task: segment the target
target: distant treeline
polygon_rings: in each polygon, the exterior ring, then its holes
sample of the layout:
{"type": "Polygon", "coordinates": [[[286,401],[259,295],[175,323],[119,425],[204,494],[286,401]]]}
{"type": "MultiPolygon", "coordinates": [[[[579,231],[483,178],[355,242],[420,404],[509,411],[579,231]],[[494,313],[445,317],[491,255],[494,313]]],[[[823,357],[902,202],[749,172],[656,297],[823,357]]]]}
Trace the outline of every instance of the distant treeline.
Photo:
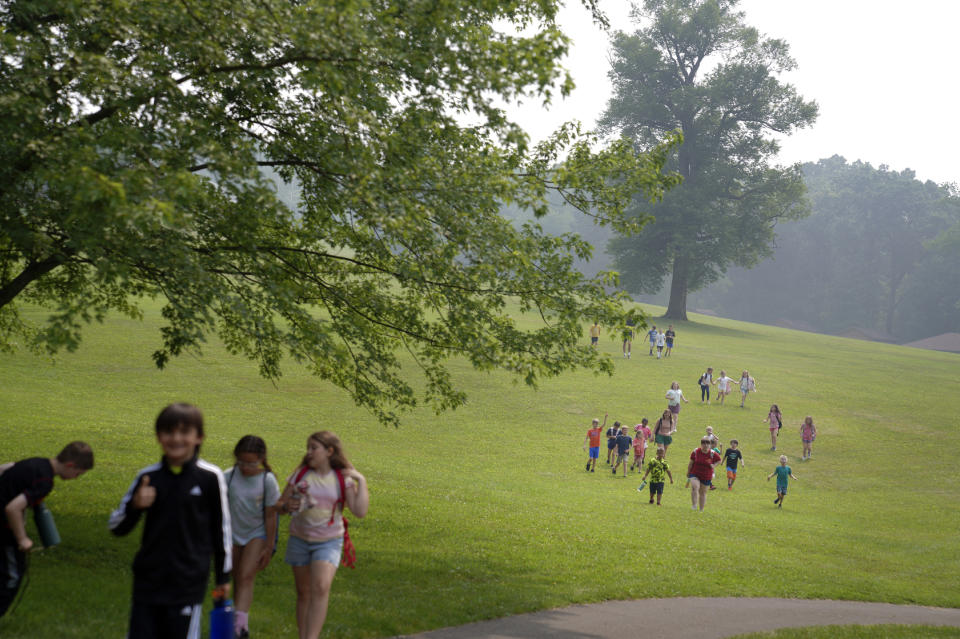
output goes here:
{"type": "Polygon", "coordinates": [[[960,332],[960,200],[955,186],[919,181],[911,170],[899,172],[836,156],[802,166],[813,213],[804,219],[779,225],[774,255],[752,269],[731,269],[723,280],[691,296],[691,308],[711,309],[720,316],[771,324],[782,324],[836,335],[856,328],[877,339],[906,342],[946,332],[960,332]]]}
{"type": "MultiPolygon", "coordinates": [[[[836,156],[802,166],[813,212],[805,219],[779,224],[773,255],[751,269],[731,268],[722,279],[690,295],[690,310],[707,310],[724,317],[835,334],[857,330],[876,339],[906,342],[946,332],[960,332],[960,194],[954,186],[919,181],[911,170],[898,172],[836,156]]],[[[612,233],[558,202],[554,212],[538,221],[550,234],[578,233],[597,247],[592,261],[577,265],[587,276],[611,267],[612,260],[606,249],[612,233]]],[[[635,299],[665,304],[666,290],[654,296],[633,295],[635,299]]],[[[519,222],[531,220],[531,216],[506,208],[504,215],[519,222]]]]}

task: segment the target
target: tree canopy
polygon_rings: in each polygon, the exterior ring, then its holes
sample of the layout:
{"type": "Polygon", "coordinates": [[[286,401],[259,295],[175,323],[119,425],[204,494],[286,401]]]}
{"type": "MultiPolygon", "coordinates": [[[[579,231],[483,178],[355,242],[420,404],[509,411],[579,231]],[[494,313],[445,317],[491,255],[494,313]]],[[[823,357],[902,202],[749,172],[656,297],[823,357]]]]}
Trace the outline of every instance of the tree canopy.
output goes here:
{"type": "Polygon", "coordinates": [[[555,23],[557,2],[485,0],[418,1],[208,0],[1,0],[0,7],[0,292],[0,348],[26,344],[53,352],[78,346],[84,325],[116,310],[137,318],[141,298],[162,299],[164,324],[153,358],[160,367],[216,334],[233,351],[256,361],[262,374],[275,379],[288,356],[344,389],[385,422],[396,422],[397,411],[424,402],[440,411],[465,401],[443,363],[452,356],[466,357],[475,367],[512,370],[528,383],[579,366],[610,372],[611,364],[580,343],[583,322],[621,322],[624,309],[605,289],[609,276],[586,279],[570,267],[592,249],[577,236],[548,236],[533,222],[517,229],[497,213],[502,206],[518,206],[543,216],[551,192],[596,219],[624,231],[637,226],[622,211],[636,191],[654,200],[679,179],[662,171],[673,137],[641,154],[622,140],[603,147],[572,123],[535,148],[497,105],[520,98],[550,100],[569,91],[572,81],[558,64],[569,43],[555,23]],[[285,205],[264,169],[301,189],[296,208],[285,205]],[[23,320],[23,304],[37,304],[51,311],[47,320],[35,326],[23,320]],[[523,329],[508,304],[541,319],[536,328],[523,329]]]}
{"type": "Polygon", "coordinates": [[[909,341],[945,332],[960,332],[960,194],[954,186],[919,180],[912,170],[897,171],[860,161],[850,162],[836,156],[802,166],[813,213],[809,217],[777,228],[777,245],[771,258],[753,271],[731,271],[726,282],[715,290],[696,295],[698,305],[711,308],[727,316],[772,323],[788,320],[820,332],[839,333],[854,328],[871,330],[891,340],[909,341]]]}
{"type": "Polygon", "coordinates": [[[653,148],[667,131],[682,130],[684,141],[669,162],[684,178],[683,184],[652,209],[637,204],[637,216],[651,211],[656,220],[637,233],[615,239],[610,245],[625,286],[633,292],[658,293],[667,275],[673,273],[667,317],[685,320],[687,294],[717,280],[730,264],[751,266],[769,253],[775,221],[800,217],[807,212],[799,167],[773,167],[770,162],[779,148],[773,134],[787,134],[814,121],[818,109],[813,102],[804,101],[792,86],[777,79],[780,74],[796,66],[785,41],[764,37],[745,23],[744,13],[736,11],[737,0],[646,0],[634,15],[641,27],[634,33],[617,32],[612,39],[612,78],[615,90],[601,121],[606,130],[625,134],[641,148],[653,148]]]}

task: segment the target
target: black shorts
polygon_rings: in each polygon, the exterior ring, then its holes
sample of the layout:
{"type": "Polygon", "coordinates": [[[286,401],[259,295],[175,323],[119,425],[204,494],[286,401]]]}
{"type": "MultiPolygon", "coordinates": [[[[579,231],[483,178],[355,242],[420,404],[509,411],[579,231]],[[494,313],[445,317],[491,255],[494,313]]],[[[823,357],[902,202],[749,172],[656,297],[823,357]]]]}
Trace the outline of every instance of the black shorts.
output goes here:
{"type": "Polygon", "coordinates": [[[651,496],[656,495],[661,495],[663,494],[665,482],[651,482],[649,485],[649,489],[651,496]]]}
{"type": "Polygon", "coordinates": [[[200,603],[181,605],[156,605],[134,602],[131,611],[128,639],[200,639],[202,622],[202,607],[200,603]]]}

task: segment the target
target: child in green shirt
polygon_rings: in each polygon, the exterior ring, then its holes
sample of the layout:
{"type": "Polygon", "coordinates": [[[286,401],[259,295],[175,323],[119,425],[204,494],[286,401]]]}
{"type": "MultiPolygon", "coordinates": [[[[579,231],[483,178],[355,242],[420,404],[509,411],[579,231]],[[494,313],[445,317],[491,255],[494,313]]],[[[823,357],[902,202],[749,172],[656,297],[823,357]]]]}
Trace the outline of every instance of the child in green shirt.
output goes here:
{"type": "Polygon", "coordinates": [[[655,495],[657,506],[661,505],[661,499],[664,487],[664,475],[669,476],[670,484],[674,483],[668,464],[664,459],[665,451],[664,446],[658,446],[655,460],[651,460],[648,464],[640,485],[637,491],[642,491],[645,484],[647,476],[650,475],[650,484],[649,488],[650,496],[649,504],[653,504],[655,495]]]}
{"type": "Polygon", "coordinates": [[[768,482],[775,474],[777,477],[777,497],[774,502],[780,507],[782,507],[783,500],[787,492],[788,478],[795,480],[799,480],[792,473],[791,469],[787,464],[788,459],[786,455],[781,455],[779,459],[780,464],[768,477],[768,482]]]}

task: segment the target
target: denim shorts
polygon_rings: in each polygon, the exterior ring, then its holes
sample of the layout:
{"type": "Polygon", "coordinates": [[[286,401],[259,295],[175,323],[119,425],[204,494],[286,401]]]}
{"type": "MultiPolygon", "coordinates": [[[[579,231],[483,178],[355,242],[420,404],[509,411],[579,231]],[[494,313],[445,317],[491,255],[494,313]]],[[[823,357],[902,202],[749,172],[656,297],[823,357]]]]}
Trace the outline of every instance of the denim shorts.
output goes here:
{"type": "Polygon", "coordinates": [[[343,541],[343,536],[319,542],[310,542],[294,536],[290,536],[287,543],[285,558],[286,563],[294,567],[307,566],[314,561],[323,561],[336,566],[340,564],[343,541]]]}

